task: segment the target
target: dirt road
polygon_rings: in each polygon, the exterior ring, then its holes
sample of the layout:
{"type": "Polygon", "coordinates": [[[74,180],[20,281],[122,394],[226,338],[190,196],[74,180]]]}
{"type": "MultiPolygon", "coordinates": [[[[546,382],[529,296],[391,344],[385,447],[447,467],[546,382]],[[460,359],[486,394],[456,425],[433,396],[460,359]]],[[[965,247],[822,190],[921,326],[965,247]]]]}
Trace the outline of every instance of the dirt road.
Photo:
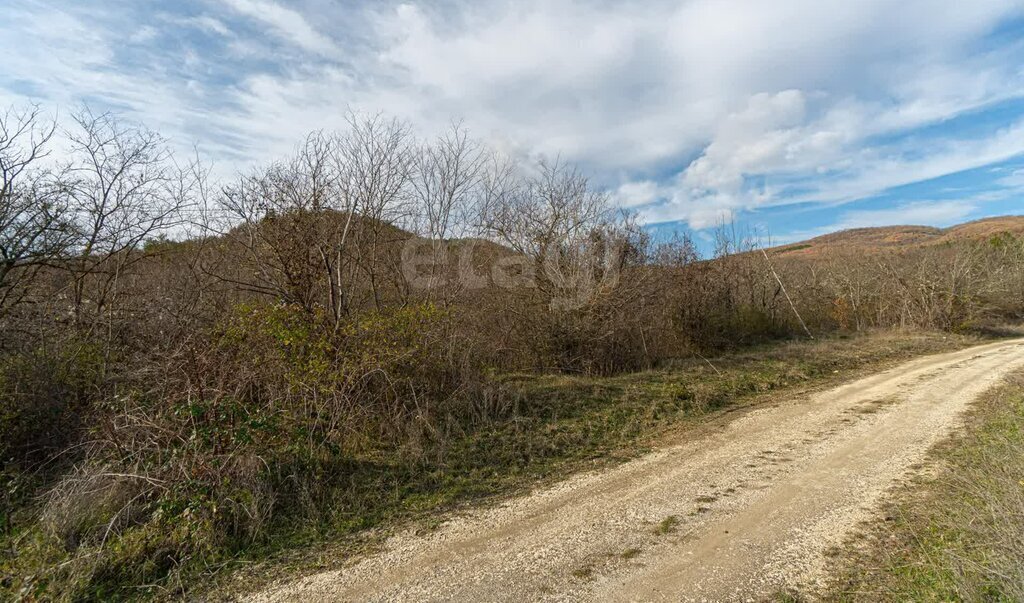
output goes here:
{"type": "Polygon", "coordinates": [[[558,486],[453,520],[426,537],[403,533],[388,540],[384,551],[338,571],[322,573],[276,587],[255,597],[252,601],[576,601],[756,601],[781,588],[809,586],[821,577],[824,551],[866,518],[881,495],[922,461],[928,448],[955,428],[967,405],[1008,371],[1024,365],[1024,341],[1017,340],[922,358],[843,386],[752,411],[732,420],[718,419],[689,440],[607,471],[580,475],[558,486]]]}

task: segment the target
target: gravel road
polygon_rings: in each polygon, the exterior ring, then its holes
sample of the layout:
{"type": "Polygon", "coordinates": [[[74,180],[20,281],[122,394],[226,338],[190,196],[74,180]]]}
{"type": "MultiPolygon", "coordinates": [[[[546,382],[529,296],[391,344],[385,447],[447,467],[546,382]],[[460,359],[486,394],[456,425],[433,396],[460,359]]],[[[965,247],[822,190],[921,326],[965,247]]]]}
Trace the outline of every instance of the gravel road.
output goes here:
{"type": "Polygon", "coordinates": [[[581,474],[551,488],[452,519],[426,537],[404,532],[389,539],[382,551],[343,568],[280,584],[250,598],[252,602],[312,601],[757,601],[784,587],[807,588],[821,581],[824,553],[867,518],[885,491],[922,465],[927,449],[955,429],[969,403],[1014,368],[1024,366],[1024,341],[1018,340],[925,357],[839,387],[767,405],[733,418],[721,416],[682,442],[609,470],[581,474]]]}

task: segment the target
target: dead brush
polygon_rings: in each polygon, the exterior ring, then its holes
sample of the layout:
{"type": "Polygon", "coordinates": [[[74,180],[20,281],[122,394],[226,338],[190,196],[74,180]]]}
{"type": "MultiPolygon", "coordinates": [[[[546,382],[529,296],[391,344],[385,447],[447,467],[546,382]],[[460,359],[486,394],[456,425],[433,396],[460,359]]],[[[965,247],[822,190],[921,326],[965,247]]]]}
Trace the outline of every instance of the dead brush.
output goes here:
{"type": "Polygon", "coordinates": [[[264,535],[271,520],[277,503],[278,494],[272,482],[271,470],[266,461],[254,454],[244,454],[230,460],[224,471],[224,476],[221,481],[228,485],[218,497],[231,524],[226,528],[238,538],[250,542],[257,541],[264,535]]]}
{"type": "Polygon", "coordinates": [[[470,425],[479,426],[489,425],[515,415],[518,411],[521,395],[502,387],[496,383],[486,383],[482,381],[474,381],[470,390],[464,397],[465,402],[470,419],[470,425]]]}
{"type": "Polygon", "coordinates": [[[124,472],[114,467],[84,463],[58,482],[47,494],[40,518],[41,525],[50,533],[62,541],[67,550],[73,551],[83,544],[102,544],[127,528],[145,521],[148,503],[165,489],[162,481],[145,475],[124,472]]]}

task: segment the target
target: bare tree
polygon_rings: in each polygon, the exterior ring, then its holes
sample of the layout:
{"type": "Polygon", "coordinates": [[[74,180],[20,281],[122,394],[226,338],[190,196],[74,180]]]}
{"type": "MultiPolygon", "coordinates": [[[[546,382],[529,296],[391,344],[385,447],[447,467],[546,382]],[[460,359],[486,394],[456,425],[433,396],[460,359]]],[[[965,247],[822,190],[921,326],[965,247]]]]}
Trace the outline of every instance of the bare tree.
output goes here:
{"type": "MultiPolygon", "coordinates": [[[[337,217],[326,213],[335,206],[338,198],[338,179],[333,160],[334,141],[318,131],[309,135],[292,158],[241,178],[239,182],[224,189],[223,205],[239,223],[229,238],[240,245],[247,260],[243,271],[232,265],[218,274],[250,291],[273,296],[287,303],[298,304],[311,313],[320,302],[321,288],[325,269],[328,276],[333,273],[334,248],[338,245],[331,236],[336,228],[337,217]]],[[[332,280],[332,301],[336,289],[332,280]]]]}
{"type": "Polygon", "coordinates": [[[519,182],[499,172],[483,199],[483,223],[490,234],[530,261],[535,274],[537,288],[550,300],[570,300],[590,296],[608,271],[617,269],[622,257],[623,224],[611,207],[606,194],[591,188],[587,179],[575,169],[557,162],[540,162],[538,174],[519,182]]]}
{"type": "Polygon", "coordinates": [[[137,252],[147,240],[166,232],[180,221],[180,210],[188,201],[182,196],[190,171],[180,169],[175,163],[165,141],[157,134],[141,127],[123,125],[110,113],[96,114],[86,107],[74,115],[75,126],[66,133],[70,144],[71,161],[65,173],[76,232],[75,257],[65,264],[73,274],[72,298],[76,319],[82,321],[85,306],[90,305],[99,317],[116,293],[119,278],[126,267],[142,258],[137,252]]]}
{"type": "Polygon", "coordinates": [[[309,136],[290,159],[256,171],[223,190],[222,206],[239,224],[230,232],[231,243],[239,245],[245,257],[244,266],[228,266],[218,272],[221,278],[234,282],[247,290],[299,305],[311,313],[321,307],[327,308],[336,323],[350,313],[356,295],[367,289],[372,303],[378,307],[383,303],[381,290],[390,275],[399,273],[398,246],[401,231],[393,225],[404,218],[413,163],[405,124],[376,117],[362,118],[352,115],[348,132],[330,135],[318,131],[309,136]]]}
{"type": "MultiPolygon", "coordinates": [[[[340,137],[338,159],[341,177],[342,204],[347,216],[344,240],[347,244],[351,238],[351,261],[339,268],[338,279],[353,282],[360,276],[367,281],[372,303],[377,309],[383,305],[382,289],[388,279],[394,286],[402,281],[401,258],[397,246],[405,239],[395,225],[404,225],[410,217],[409,186],[414,168],[414,153],[407,124],[394,119],[386,119],[380,115],[366,116],[349,114],[349,131],[340,137]]],[[[349,306],[349,300],[343,288],[339,301],[343,311],[349,306]]]]}
{"type": "MultiPolygon", "coordinates": [[[[470,208],[477,195],[485,162],[485,156],[480,145],[469,137],[468,132],[458,123],[453,123],[449,129],[432,143],[421,147],[415,157],[415,170],[412,185],[418,220],[422,221],[417,230],[428,239],[431,251],[430,274],[427,280],[427,294],[431,296],[440,279],[438,272],[446,262],[450,236],[466,235],[470,224],[470,208]]],[[[446,297],[457,293],[460,284],[456,281],[445,288],[446,297]]]]}
{"type": "Polygon", "coordinates": [[[44,123],[37,107],[21,111],[10,109],[0,116],[0,316],[25,298],[40,269],[45,265],[54,263],[68,247],[72,237],[66,192],[58,177],[50,170],[40,168],[39,164],[48,154],[47,146],[55,130],[54,122],[44,123]]]}

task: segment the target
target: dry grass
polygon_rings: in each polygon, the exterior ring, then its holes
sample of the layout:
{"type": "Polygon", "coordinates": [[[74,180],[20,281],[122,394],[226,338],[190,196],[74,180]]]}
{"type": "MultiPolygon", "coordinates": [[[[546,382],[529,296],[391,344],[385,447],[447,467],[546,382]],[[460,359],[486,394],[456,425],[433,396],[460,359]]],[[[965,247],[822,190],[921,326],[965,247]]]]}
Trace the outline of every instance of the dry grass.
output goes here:
{"type": "Polygon", "coordinates": [[[891,248],[906,249],[939,245],[965,241],[983,241],[1005,233],[1016,235],[1024,234],[1024,216],[1004,216],[973,221],[944,229],[923,226],[889,226],[852,229],[823,235],[799,244],[782,246],[772,249],[775,254],[797,252],[800,257],[812,257],[838,249],[853,249],[868,253],[876,253],[891,248]]]}

